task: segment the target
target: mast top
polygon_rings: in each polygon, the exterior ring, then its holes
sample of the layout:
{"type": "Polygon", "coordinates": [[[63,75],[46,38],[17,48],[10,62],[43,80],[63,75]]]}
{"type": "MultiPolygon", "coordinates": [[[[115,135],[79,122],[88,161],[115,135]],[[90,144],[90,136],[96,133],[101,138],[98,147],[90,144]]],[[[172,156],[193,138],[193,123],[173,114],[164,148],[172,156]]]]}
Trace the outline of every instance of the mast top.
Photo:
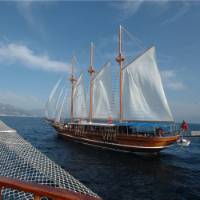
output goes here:
{"type": "Polygon", "coordinates": [[[120,24],[119,28],[118,39],[118,48],[119,52],[118,50],[118,57],[117,55],[116,60],[119,64],[125,60],[125,58],[122,54],[122,27],[120,24]]]}
{"type": "Polygon", "coordinates": [[[77,80],[75,79],[74,72],[74,68],[76,60],[74,59],[76,59],[75,55],[73,55],[72,60],[72,68],[70,80],[73,85],[77,80]]]}
{"type": "Polygon", "coordinates": [[[95,71],[93,66],[94,62],[94,46],[93,42],[91,42],[90,47],[90,66],[88,71],[91,76],[92,76],[95,71]]]}

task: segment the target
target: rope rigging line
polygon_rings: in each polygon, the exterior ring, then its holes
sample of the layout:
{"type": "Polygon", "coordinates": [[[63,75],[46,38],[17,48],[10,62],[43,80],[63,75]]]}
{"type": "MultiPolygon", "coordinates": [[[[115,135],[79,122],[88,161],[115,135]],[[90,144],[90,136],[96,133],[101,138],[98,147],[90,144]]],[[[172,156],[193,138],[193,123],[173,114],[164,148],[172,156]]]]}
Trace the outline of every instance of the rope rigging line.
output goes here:
{"type": "Polygon", "coordinates": [[[122,30],[127,34],[127,37],[128,35],[130,39],[141,49],[142,49],[142,50],[146,48],[143,44],[141,40],[132,34],[126,29],[122,26],[122,30]]]}

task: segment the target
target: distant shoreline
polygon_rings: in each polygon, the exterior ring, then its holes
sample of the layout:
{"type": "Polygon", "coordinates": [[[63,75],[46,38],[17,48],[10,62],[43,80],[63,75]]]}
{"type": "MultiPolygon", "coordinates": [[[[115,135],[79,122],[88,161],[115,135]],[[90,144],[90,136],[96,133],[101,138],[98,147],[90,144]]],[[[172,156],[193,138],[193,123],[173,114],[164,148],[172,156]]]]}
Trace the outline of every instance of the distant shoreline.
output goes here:
{"type": "Polygon", "coordinates": [[[19,115],[12,115],[0,114],[0,117],[21,117],[34,118],[44,118],[44,116],[33,116],[19,115]]]}

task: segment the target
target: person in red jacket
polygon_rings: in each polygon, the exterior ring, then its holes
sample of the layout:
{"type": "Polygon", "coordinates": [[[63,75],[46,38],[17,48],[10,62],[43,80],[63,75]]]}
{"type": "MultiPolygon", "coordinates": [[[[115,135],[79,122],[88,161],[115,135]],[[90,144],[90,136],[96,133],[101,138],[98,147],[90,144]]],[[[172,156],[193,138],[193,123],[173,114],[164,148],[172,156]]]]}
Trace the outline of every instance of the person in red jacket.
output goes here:
{"type": "Polygon", "coordinates": [[[108,124],[112,124],[113,121],[112,116],[109,116],[108,119],[108,124]]]}
{"type": "Polygon", "coordinates": [[[181,128],[183,132],[184,132],[188,131],[189,127],[189,126],[183,119],[182,125],[181,123],[181,128]]]}

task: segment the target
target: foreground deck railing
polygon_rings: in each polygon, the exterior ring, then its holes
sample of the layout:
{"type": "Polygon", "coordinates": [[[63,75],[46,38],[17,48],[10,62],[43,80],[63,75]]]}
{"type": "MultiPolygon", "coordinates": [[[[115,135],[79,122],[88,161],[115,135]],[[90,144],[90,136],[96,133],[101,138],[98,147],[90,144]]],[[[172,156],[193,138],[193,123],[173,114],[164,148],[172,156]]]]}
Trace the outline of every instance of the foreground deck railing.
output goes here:
{"type": "Polygon", "coordinates": [[[70,191],[66,189],[64,189],[56,188],[39,184],[31,183],[14,179],[9,178],[5,177],[0,177],[0,185],[1,191],[0,196],[0,200],[3,200],[2,190],[7,188],[25,192],[28,193],[32,193],[34,196],[34,200],[39,200],[43,197],[47,197],[53,200],[101,200],[101,198],[89,196],[89,195],[79,193],[70,191]]]}
{"type": "Polygon", "coordinates": [[[41,199],[50,200],[55,199],[64,200],[68,199],[79,200],[98,200],[101,198],[85,186],[63,169],[54,162],[52,161],[26,141],[14,130],[8,127],[7,125],[0,121],[0,189],[1,199],[8,200],[26,200],[41,199]],[[39,198],[47,196],[49,198],[39,198]]]}

